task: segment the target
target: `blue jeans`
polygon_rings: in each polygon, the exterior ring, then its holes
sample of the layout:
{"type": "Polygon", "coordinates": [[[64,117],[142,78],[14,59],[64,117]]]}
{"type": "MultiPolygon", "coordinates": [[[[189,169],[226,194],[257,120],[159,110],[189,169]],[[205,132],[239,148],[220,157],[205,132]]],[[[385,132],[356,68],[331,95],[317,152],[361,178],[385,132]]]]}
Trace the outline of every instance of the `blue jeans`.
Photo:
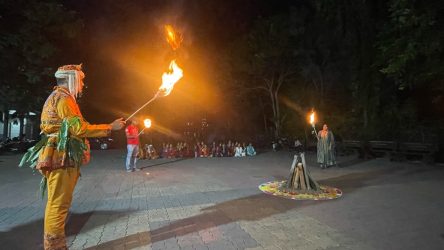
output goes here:
{"type": "Polygon", "coordinates": [[[129,171],[136,168],[137,157],[139,148],[138,149],[138,145],[130,144],[128,144],[127,147],[126,167],[126,170],[129,171]]]}

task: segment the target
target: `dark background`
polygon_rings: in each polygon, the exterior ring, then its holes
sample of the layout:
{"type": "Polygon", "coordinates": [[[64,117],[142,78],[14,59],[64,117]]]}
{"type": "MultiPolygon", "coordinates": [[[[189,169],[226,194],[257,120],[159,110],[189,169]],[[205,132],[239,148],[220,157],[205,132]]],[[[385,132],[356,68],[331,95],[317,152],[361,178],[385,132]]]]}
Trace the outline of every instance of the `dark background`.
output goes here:
{"type": "Polygon", "coordinates": [[[139,120],[149,116],[155,125],[150,133],[161,140],[183,140],[186,132],[198,133],[205,140],[226,139],[266,141],[281,137],[310,139],[310,128],[306,116],[313,108],[317,113],[317,128],[327,122],[338,139],[392,140],[441,143],[443,135],[443,7],[440,1],[389,0],[357,1],[268,1],[262,0],[222,1],[152,1],[132,0],[20,1],[0,1],[1,39],[1,110],[16,109],[17,115],[30,111],[40,112],[43,102],[54,84],[53,74],[59,65],[83,63],[87,88],[79,102],[85,118],[92,123],[110,122],[118,117],[126,117],[151,98],[160,84],[161,76],[175,57],[184,71],[184,77],[178,83],[170,96],[157,100],[138,115],[139,120]],[[165,40],[163,29],[164,24],[171,24],[183,35],[184,40],[180,49],[173,52],[165,40]]]}

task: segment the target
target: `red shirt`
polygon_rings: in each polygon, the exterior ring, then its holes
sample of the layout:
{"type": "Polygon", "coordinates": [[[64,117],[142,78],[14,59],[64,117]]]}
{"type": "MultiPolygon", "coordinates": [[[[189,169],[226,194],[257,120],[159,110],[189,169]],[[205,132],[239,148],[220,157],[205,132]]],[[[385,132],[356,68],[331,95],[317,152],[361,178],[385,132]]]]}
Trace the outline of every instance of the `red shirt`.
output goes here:
{"type": "Polygon", "coordinates": [[[127,144],[136,145],[140,144],[139,143],[139,139],[138,134],[139,132],[137,127],[133,125],[128,125],[125,130],[127,139],[127,144]]]}

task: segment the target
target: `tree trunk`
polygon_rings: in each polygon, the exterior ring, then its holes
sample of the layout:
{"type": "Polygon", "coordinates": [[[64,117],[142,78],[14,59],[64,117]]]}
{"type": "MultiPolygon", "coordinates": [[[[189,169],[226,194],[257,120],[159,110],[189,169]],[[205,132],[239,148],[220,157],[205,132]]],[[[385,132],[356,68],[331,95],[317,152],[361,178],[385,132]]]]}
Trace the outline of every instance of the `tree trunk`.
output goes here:
{"type": "Polygon", "coordinates": [[[278,79],[277,80],[277,85],[273,93],[272,94],[274,98],[274,102],[275,110],[276,110],[274,120],[275,120],[276,132],[276,138],[279,138],[280,134],[281,126],[280,105],[279,101],[279,97],[278,95],[281,87],[284,82],[285,76],[286,78],[286,74],[285,72],[281,72],[278,79]]]}
{"type": "Polygon", "coordinates": [[[276,138],[279,138],[280,134],[281,126],[280,116],[280,112],[278,95],[278,91],[277,89],[274,93],[274,100],[276,109],[275,118],[274,116],[275,121],[276,131],[276,138]]]}
{"type": "Polygon", "coordinates": [[[324,90],[325,92],[324,87],[325,89],[324,84],[324,79],[323,74],[321,69],[320,72],[320,77],[319,75],[320,79],[320,103],[321,107],[324,107],[324,90]]]}
{"type": "Polygon", "coordinates": [[[9,110],[7,109],[3,111],[3,125],[4,123],[3,130],[3,139],[6,139],[8,137],[9,125],[9,110]]]}
{"type": "Polygon", "coordinates": [[[24,135],[24,115],[19,115],[20,126],[19,129],[19,138],[21,139],[25,139],[21,137],[23,136],[21,135],[24,135]]]}
{"type": "Polygon", "coordinates": [[[368,126],[368,114],[367,107],[364,107],[363,110],[363,127],[365,130],[368,126]]]}
{"type": "Polygon", "coordinates": [[[259,99],[262,110],[264,125],[264,130],[266,135],[267,133],[267,137],[268,135],[267,119],[266,115],[265,108],[265,106],[263,102],[262,97],[259,97],[259,99]]]}
{"type": "Polygon", "coordinates": [[[269,90],[269,92],[271,100],[273,115],[273,124],[275,125],[275,129],[274,134],[275,139],[278,138],[279,134],[279,121],[275,118],[277,118],[277,110],[275,96],[271,87],[269,90]]]}

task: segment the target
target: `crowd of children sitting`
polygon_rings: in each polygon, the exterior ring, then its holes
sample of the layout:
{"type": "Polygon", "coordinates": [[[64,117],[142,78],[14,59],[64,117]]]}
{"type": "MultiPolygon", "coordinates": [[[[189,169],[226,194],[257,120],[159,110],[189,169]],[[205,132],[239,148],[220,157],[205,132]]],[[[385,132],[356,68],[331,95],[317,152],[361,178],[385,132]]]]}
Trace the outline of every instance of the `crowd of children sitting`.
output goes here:
{"type": "Polygon", "coordinates": [[[170,143],[162,143],[162,148],[160,152],[157,151],[153,145],[149,144],[143,145],[139,151],[139,158],[144,159],[171,158],[189,158],[193,157],[197,158],[202,157],[238,157],[253,156],[257,154],[254,148],[251,143],[248,144],[228,141],[227,143],[221,141],[218,145],[215,141],[211,145],[207,145],[203,142],[198,142],[194,145],[184,142],[177,142],[175,146],[170,143]]]}

